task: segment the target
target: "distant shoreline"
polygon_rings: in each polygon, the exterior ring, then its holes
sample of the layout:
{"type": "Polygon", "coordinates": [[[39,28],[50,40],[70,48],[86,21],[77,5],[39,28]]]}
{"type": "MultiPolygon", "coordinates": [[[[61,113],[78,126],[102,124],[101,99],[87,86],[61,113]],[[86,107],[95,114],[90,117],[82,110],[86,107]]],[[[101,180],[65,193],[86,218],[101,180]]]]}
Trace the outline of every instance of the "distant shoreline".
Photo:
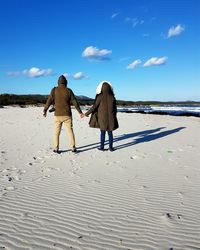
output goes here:
{"type": "Polygon", "coordinates": [[[181,112],[177,113],[179,112],[175,112],[169,111],[170,112],[164,111],[148,111],[148,112],[144,110],[140,110],[138,111],[119,111],[117,112],[126,113],[136,113],[145,114],[160,115],[165,115],[178,116],[193,117],[200,117],[200,112],[196,113],[189,112],[187,111],[181,112]]]}
{"type": "MultiPolygon", "coordinates": [[[[142,114],[163,115],[177,116],[194,117],[200,117],[200,105],[137,105],[127,106],[117,105],[117,112],[120,113],[127,113],[131,114],[136,113],[142,114]]],[[[10,105],[0,105],[0,109],[2,109],[12,107],[22,108],[37,107],[41,108],[45,105],[41,103],[39,104],[19,105],[18,104],[10,105]]],[[[79,105],[82,106],[82,110],[87,110],[92,105],[79,105]]],[[[73,105],[71,109],[74,109],[73,105]]]]}
{"type": "MultiPolygon", "coordinates": [[[[8,94],[4,93],[6,94],[0,94],[0,106],[19,105],[37,105],[35,106],[43,105],[46,101],[48,97],[48,95],[36,95],[38,94],[32,95],[24,95],[8,94]]],[[[160,106],[165,105],[163,106],[170,105],[174,105],[172,106],[181,105],[191,105],[195,106],[196,105],[200,106],[200,101],[193,101],[189,100],[185,101],[135,101],[117,100],[117,105],[122,106],[148,106],[155,105],[160,106]]],[[[86,96],[80,95],[82,96],[76,96],[81,106],[89,105],[91,105],[94,103],[94,99],[91,98],[86,96]]]]}

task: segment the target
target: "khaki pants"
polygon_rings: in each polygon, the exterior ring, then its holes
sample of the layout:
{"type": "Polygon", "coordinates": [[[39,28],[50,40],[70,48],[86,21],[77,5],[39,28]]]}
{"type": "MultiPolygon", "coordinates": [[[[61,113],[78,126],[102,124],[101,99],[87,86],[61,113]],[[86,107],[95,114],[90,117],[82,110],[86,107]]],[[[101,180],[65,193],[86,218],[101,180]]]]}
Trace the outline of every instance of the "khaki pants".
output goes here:
{"type": "Polygon", "coordinates": [[[55,116],[54,123],[54,149],[59,149],[59,138],[63,122],[66,128],[67,135],[69,139],[70,149],[71,147],[71,149],[75,147],[75,139],[73,130],[72,117],[68,116],[55,116]]]}

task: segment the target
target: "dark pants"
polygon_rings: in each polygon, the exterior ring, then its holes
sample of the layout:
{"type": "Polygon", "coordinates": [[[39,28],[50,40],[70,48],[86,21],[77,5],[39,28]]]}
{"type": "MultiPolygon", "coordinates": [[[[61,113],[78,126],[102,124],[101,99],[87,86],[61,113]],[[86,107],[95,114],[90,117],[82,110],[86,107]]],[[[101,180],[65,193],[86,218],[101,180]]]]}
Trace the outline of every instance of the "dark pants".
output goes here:
{"type": "MultiPolygon", "coordinates": [[[[100,148],[103,149],[104,149],[105,137],[106,131],[105,130],[101,130],[100,139],[100,148]]],[[[109,148],[113,148],[113,135],[112,131],[107,131],[109,140],[109,148]]]]}

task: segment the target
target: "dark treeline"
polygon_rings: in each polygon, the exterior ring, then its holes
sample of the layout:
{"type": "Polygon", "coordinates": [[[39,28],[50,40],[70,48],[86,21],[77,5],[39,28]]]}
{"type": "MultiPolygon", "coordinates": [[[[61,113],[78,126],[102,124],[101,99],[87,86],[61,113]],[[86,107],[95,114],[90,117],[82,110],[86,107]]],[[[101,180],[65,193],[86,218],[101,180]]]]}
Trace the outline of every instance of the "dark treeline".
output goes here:
{"type": "MultiPolygon", "coordinates": [[[[46,101],[48,97],[47,95],[24,95],[6,94],[0,94],[0,104],[1,106],[14,105],[38,105],[45,104],[46,101]]],[[[141,106],[156,105],[160,106],[161,105],[200,105],[200,102],[189,101],[179,102],[169,102],[149,101],[131,101],[117,100],[117,105],[124,106],[141,106]]],[[[94,101],[94,99],[86,97],[87,96],[77,96],[78,102],[79,100],[80,105],[92,105],[94,101]]]]}
{"type": "Polygon", "coordinates": [[[1,94],[0,97],[0,104],[1,106],[12,105],[35,105],[45,103],[45,101],[47,98],[47,96],[39,95],[24,95],[6,94],[1,94]]]}
{"type": "MultiPolygon", "coordinates": [[[[48,97],[48,95],[24,95],[6,94],[0,94],[0,104],[1,106],[14,105],[38,105],[45,104],[48,97]]],[[[77,96],[77,100],[78,99],[80,104],[83,105],[91,105],[94,101],[95,100],[84,96],[77,96]]]]}

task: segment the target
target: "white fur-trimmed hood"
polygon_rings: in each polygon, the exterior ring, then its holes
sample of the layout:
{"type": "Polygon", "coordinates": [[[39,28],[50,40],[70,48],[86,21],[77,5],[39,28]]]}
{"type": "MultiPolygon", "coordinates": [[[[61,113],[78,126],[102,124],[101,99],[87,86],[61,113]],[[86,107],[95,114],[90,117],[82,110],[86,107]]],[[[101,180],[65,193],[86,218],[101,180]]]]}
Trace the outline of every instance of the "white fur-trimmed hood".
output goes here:
{"type": "Polygon", "coordinates": [[[113,91],[113,89],[112,84],[110,82],[106,81],[101,81],[97,87],[96,90],[96,94],[100,94],[102,90],[102,87],[103,83],[108,83],[110,86],[113,91]]]}

